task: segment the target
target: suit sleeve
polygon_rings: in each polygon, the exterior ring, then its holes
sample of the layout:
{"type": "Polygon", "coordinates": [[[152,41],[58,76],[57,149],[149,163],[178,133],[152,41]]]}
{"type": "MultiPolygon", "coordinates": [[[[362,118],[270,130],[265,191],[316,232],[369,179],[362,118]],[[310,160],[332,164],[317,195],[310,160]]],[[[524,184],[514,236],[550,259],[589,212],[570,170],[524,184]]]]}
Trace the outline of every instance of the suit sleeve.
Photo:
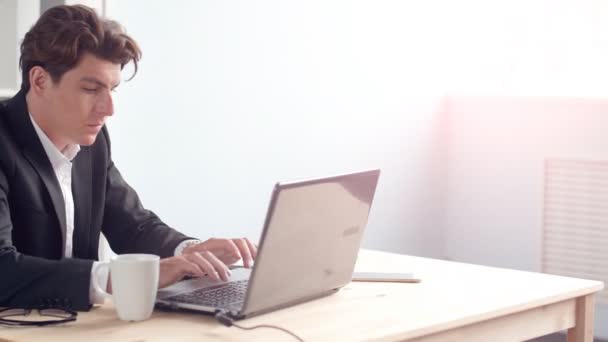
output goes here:
{"type": "Polygon", "coordinates": [[[89,297],[89,290],[90,274],[93,260],[66,258],[59,260],[53,260],[21,254],[17,251],[12,242],[12,226],[8,197],[9,186],[4,171],[0,167],[0,306],[21,308],[60,307],[70,307],[77,310],[90,310],[89,297]]]}
{"type": "Polygon", "coordinates": [[[112,249],[118,254],[129,253],[145,253],[154,254],[164,257],[174,256],[175,250],[179,243],[191,238],[169,227],[160,220],[158,216],[151,211],[144,208],[135,190],[124,180],[111,158],[109,137],[106,128],[101,132],[107,143],[108,154],[105,205],[102,229],[112,249]]]}

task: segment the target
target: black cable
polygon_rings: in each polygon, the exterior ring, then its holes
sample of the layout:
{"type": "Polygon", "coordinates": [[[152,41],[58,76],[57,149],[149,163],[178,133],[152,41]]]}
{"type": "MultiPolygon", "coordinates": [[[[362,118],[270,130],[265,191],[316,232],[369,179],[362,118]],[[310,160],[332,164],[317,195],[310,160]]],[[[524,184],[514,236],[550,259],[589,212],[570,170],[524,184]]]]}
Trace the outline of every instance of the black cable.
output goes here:
{"type": "Polygon", "coordinates": [[[242,326],[235,323],[233,319],[225,314],[224,312],[218,311],[214,316],[220,323],[228,327],[234,326],[235,327],[244,330],[253,330],[259,328],[266,328],[279,330],[286,333],[290,335],[300,342],[305,342],[302,338],[287,329],[274,325],[269,325],[265,324],[248,327],[242,326]]]}

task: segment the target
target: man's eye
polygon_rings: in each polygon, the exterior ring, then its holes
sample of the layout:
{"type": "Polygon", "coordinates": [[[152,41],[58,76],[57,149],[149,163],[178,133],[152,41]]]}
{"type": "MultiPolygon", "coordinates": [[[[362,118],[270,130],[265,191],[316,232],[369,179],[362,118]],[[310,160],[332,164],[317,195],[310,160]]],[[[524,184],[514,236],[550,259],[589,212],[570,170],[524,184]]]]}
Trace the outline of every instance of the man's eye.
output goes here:
{"type": "Polygon", "coordinates": [[[85,91],[88,92],[93,93],[97,92],[98,89],[96,88],[81,88],[85,91]]]}

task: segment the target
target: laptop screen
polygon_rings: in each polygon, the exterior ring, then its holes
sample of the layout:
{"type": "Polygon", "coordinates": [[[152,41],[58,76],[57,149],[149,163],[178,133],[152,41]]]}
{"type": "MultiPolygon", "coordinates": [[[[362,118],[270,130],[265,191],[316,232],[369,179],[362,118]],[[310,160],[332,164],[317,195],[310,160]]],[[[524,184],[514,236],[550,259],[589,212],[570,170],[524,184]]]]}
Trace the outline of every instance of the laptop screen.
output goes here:
{"type": "Polygon", "coordinates": [[[373,199],[379,175],[379,170],[361,172],[324,178],[277,184],[273,192],[267,215],[255,266],[250,280],[247,298],[243,312],[245,314],[261,311],[318,296],[343,286],[350,281],[373,199]]]}

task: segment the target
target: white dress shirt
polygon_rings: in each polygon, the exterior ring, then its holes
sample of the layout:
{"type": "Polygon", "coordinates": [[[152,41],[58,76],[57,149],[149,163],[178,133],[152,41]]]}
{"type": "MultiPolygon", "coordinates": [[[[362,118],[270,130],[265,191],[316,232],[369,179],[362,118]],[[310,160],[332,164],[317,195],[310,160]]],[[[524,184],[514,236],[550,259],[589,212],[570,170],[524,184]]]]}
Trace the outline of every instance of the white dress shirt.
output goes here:
{"type": "Polygon", "coordinates": [[[80,145],[68,145],[63,151],[59,151],[30,115],[31,120],[33,125],[53,168],[55,174],[59,183],[65,205],[66,229],[66,237],[64,255],[66,257],[72,257],[73,247],[74,215],[74,206],[72,190],[72,161],[80,150],[80,145]]]}
{"type": "MultiPolygon", "coordinates": [[[[59,183],[65,206],[66,227],[64,257],[71,258],[73,254],[74,211],[74,206],[72,188],[72,161],[80,150],[80,146],[75,144],[68,145],[62,152],[56,147],[38,125],[30,114],[31,121],[47,155],[50,161],[57,179],[59,183]]],[[[104,295],[97,291],[91,281],[89,288],[89,299],[91,303],[103,303],[104,295]]],[[[94,273],[100,262],[94,262],[91,272],[91,280],[94,274],[97,274],[97,279],[100,284],[106,284],[108,276],[107,268],[100,272],[94,273]]]]}
{"type": "MultiPolygon", "coordinates": [[[[66,228],[64,257],[71,258],[73,254],[74,211],[74,206],[72,188],[72,161],[80,150],[80,146],[76,144],[69,145],[61,151],[54,145],[38,125],[30,114],[31,121],[47,155],[50,161],[60,186],[65,205],[66,228]]],[[[89,299],[91,303],[100,304],[104,302],[104,294],[96,290],[93,284],[93,277],[96,276],[97,282],[105,288],[108,280],[108,271],[106,267],[100,271],[96,271],[101,262],[95,261],[91,270],[91,279],[89,289],[89,299]]],[[[189,244],[197,240],[187,240],[180,243],[175,250],[175,255],[181,255],[184,248],[189,244]]]]}

